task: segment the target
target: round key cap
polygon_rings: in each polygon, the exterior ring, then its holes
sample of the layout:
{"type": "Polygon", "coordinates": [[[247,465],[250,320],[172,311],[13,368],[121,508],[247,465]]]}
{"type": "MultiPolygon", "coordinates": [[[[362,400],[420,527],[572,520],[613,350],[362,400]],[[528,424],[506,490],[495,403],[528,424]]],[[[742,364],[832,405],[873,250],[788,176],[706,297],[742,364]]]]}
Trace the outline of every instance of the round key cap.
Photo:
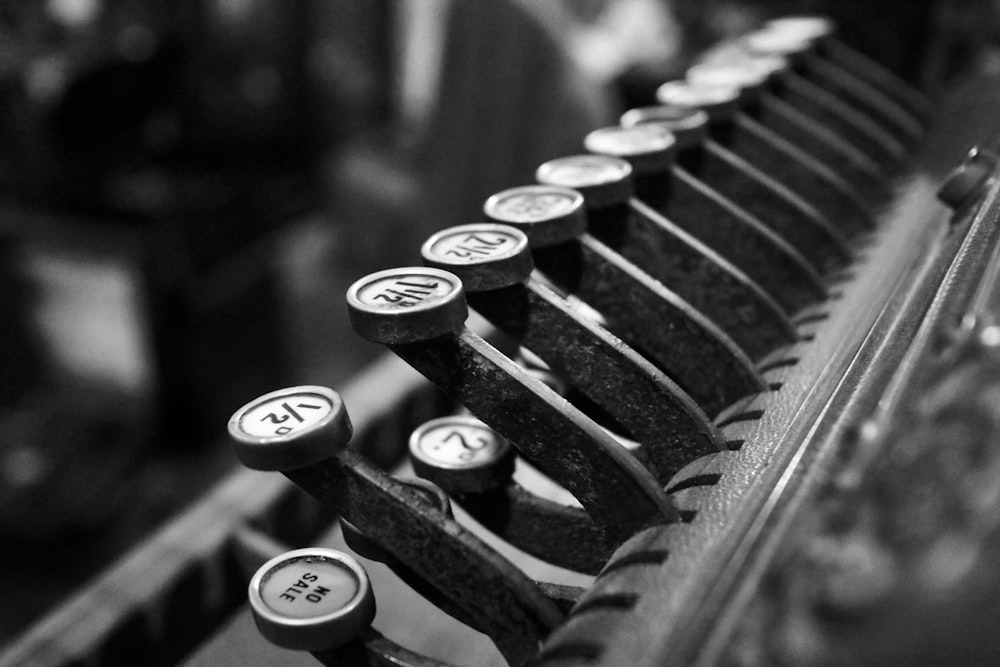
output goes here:
{"type": "Polygon", "coordinates": [[[475,418],[458,416],[449,416],[428,421],[413,432],[409,441],[410,458],[417,474],[448,489],[464,493],[479,493],[503,487],[510,481],[514,471],[515,452],[507,440],[475,418]]]}
{"type": "Polygon", "coordinates": [[[743,36],[742,42],[750,53],[765,55],[774,55],[789,58],[794,58],[809,51],[812,46],[812,40],[800,37],[791,32],[771,29],[764,29],[751,32],[743,36]]]}
{"type": "Polygon", "coordinates": [[[586,231],[587,224],[583,196],[572,189],[548,185],[536,185],[511,188],[493,195],[484,203],[484,214],[491,220],[516,227],[524,232],[532,248],[539,248],[559,244],[574,239],[586,231]]]}
{"type": "Polygon", "coordinates": [[[702,144],[708,135],[708,127],[709,115],[697,105],[693,107],[676,106],[670,103],[665,103],[660,105],[634,108],[624,113],[619,121],[623,127],[646,125],[653,127],[661,127],[674,135],[677,150],[682,151],[702,144]]]}
{"type": "MultiPolygon", "coordinates": [[[[700,109],[713,120],[731,118],[740,105],[741,87],[716,83],[699,83],[683,80],[667,81],[659,87],[656,92],[657,100],[668,109],[675,108],[693,110],[700,109]]],[[[661,114],[666,115],[665,111],[661,114]]]]}
{"type": "Polygon", "coordinates": [[[491,223],[475,223],[445,229],[431,236],[422,246],[421,253],[427,265],[449,271],[460,278],[467,292],[494,290],[523,282],[531,274],[533,267],[527,236],[520,230],[509,226],[491,223]]]}
{"type": "Polygon", "coordinates": [[[352,435],[352,426],[340,395],[325,387],[307,385],[287,388],[268,393],[248,403],[234,413],[227,426],[234,443],[237,456],[244,465],[257,470],[278,471],[293,469],[313,464],[335,455],[346,447],[352,435]]]}
{"type": "Polygon", "coordinates": [[[629,162],[637,176],[666,171],[674,161],[676,140],[672,133],[663,129],[638,126],[632,127],[614,126],[597,129],[587,134],[584,140],[584,147],[593,153],[622,158],[629,162]]]}
{"type": "Polygon", "coordinates": [[[598,208],[614,206],[628,201],[633,192],[632,173],[634,168],[626,161],[618,158],[602,155],[573,155],[548,161],[539,166],[536,172],[536,180],[544,184],[572,188],[583,194],[589,208],[598,208]]]}
{"type": "Polygon", "coordinates": [[[355,559],[343,552],[321,548],[308,548],[288,552],[265,563],[254,575],[249,585],[249,598],[254,619],[261,634],[274,644],[286,648],[300,650],[321,650],[340,646],[360,636],[369,626],[375,614],[375,601],[367,573],[355,559]]]}
{"type": "Polygon", "coordinates": [[[446,271],[425,267],[403,267],[373,273],[355,282],[347,290],[347,301],[350,318],[356,332],[371,341],[387,344],[417,342],[461,331],[468,314],[462,283],[458,277],[446,271]]]}
{"type": "Polygon", "coordinates": [[[709,61],[696,64],[687,70],[686,79],[690,82],[697,85],[722,86],[738,88],[744,97],[751,96],[765,84],[767,83],[771,76],[787,67],[787,62],[778,56],[756,57],[749,57],[734,61],[709,61]]]}
{"type": "Polygon", "coordinates": [[[783,33],[792,38],[811,41],[821,40],[833,36],[836,32],[836,25],[831,19],[819,16],[789,16],[768,20],[765,25],[767,29],[783,33]]]}

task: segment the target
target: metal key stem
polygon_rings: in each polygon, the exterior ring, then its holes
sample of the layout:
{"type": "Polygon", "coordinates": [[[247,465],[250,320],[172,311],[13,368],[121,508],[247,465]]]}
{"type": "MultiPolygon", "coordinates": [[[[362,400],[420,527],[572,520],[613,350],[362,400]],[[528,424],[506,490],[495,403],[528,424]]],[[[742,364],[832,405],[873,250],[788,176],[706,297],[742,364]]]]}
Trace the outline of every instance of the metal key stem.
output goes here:
{"type": "Polygon", "coordinates": [[[250,468],[280,471],[320,501],[332,508],[403,562],[464,612],[476,628],[490,635],[507,658],[518,665],[531,659],[539,641],[556,627],[563,616],[530,579],[485,544],[433,507],[413,488],[386,475],[360,455],[345,449],[351,436],[350,421],[340,396],[325,387],[292,387],[264,395],[235,412],[228,428],[240,460],[250,468]]]}
{"type": "MultiPolygon", "coordinates": [[[[654,126],[672,133],[676,141],[677,165],[718,191],[775,231],[806,257],[814,266],[822,270],[846,263],[851,256],[844,235],[820,211],[793,191],[736,154],[721,145],[709,136],[710,119],[707,113],[685,106],[666,104],[646,111],[636,110],[623,116],[623,127],[633,127],[637,125],[654,126]]],[[[655,208],[665,205],[669,192],[654,187],[655,179],[637,178],[637,196],[655,208]]]]}
{"type": "MultiPolygon", "coordinates": [[[[866,200],[874,202],[884,201],[890,194],[884,182],[886,175],[876,162],[860,149],[847,141],[818,119],[803,112],[773,92],[768,85],[775,72],[769,66],[751,58],[744,58],[739,61],[719,64],[710,67],[702,65],[693,80],[690,71],[688,80],[695,84],[736,88],[739,92],[739,107],[741,111],[814,157],[847,180],[866,200]]],[[[762,62],[774,64],[771,59],[762,62]]]]}
{"type": "Polygon", "coordinates": [[[621,119],[621,124],[628,127],[644,123],[664,123],[667,129],[683,131],[694,122],[677,114],[674,110],[680,108],[693,112],[702,111],[708,116],[708,134],[711,140],[753,165],[821,211],[827,222],[848,236],[857,231],[872,228],[875,224],[866,204],[854,187],[828,165],[740,110],[741,91],[733,86],[713,86],[697,85],[681,80],[664,83],[657,92],[658,99],[664,106],[643,107],[626,112],[621,119]]]}
{"type": "Polygon", "coordinates": [[[524,457],[572,492],[611,540],[622,540],[648,524],[677,520],[676,511],[653,478],[637,460],[599,426],[542,383],[530,377],[512,361],[464,326],[467,311],[460,279],[447,272],[425,267],[408,267],[375,273],[359,280],[348,289],[348,308],[355,331],[369,340],[382,343],[514,444],[524,457]]]}
{"type": "Polygon", "coordinates": [[[595,574],[601,569],[617,545],[610,543],[581,508],[561,504],[527,491],[514,481],[514,451],[509,442],[477,419],[463,416],[448,416],[429,421],[416,429],[409,439],[410,459],[417,474],[436,483],[478,521],[510,544],[547,562],[580,572],[595,574]]]}
{"type": "Polygon", "coordinates": [[[479,223],[440,230],[424,243],[421,251],[426,264],[453,272],[462,280],[469,304],[481,315],[539,357],[623,426],[631,437],[642,444],[645,460],[660,483],[664,484],[682,467],[700,455],[724,448],[723,440],[697,403],[707,410],[720,410],[726,400],[714,386],[706,387],[699,377],[679,377],[679,384],[693,389],[691,396],[629,346],[579,311],[533,276],[527,237],[518,229],[490,223],[479,223]]]}
{"type": "MultiPolygon", "coordinates": [[[[711,395],[712,387],[716,393],[712,405],[730,402],[741,396],[758,391],[763,384],[746,354],[713,322],[667,287],[585,232],[584,199],[577,191],[549,186],[528,186],[504,191],[491,197],[483,207],[488,218],[518,227],[528,236],[535,264],[544,275],[562,290],[578,297],[607,319],[610,330],[678,381],[696,374],[706,375],[700,380],[708,391],[698,391],[698,395],[711,395]]],[[[659,260],[668,265],[673,259],[664,254],[659,260]]],[[[720,280],[719,290],[723,290],[730,285],[720,280]]],[[[697,393],[690,387],[683,387],[690,395],[697,393]]]]}
{"type": "Polygon", "coordinates": [[[888,94],[872,85],[848,70],[821,55],[817,38],[770,26],[745,35],[738,41],[746,50],[763,55],[777,55],[788,59],[793,71],[852,107],[866,116],[904,145],[913,145],[923,134],[922,124],[916,115],[901,105],[888,94]]]}

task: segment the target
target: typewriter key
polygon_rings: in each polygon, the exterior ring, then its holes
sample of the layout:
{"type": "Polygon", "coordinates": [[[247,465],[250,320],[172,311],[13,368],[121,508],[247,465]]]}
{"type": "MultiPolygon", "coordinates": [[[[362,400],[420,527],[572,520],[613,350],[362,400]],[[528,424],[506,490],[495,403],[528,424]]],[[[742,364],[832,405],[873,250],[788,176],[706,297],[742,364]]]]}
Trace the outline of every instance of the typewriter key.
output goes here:
{"type": "MultiPolygon", "coordinates": [[[[622,118],[623,127],[649,127],[671,132],[677,139],[677,158],[678,166],[734,202],[786,240],[817,268],[824,270],[846,263],[850,253],[842,234],[819,211],[787,187],[707,136],[708,115],[700,109],[675,105],[664,101],[665,105],[627,112],[622,118]]],[[[698,107],[700,101],[699,90],[703,88],[686,82],[670,82],[671,90],[688,90],[686,96],[677,95],[698,107]]],[[[652,196],[645,200],[656,207],[658,200],[666,199],[666,205],[670,205],[669,198],[652,196]]],[[[717,123],[730,121],[734,113],[727,111],[717,123]]],[[[707,98],[711,100],[715,90],[709,86],[707,98]]],[[[643,185],[636,187],[643,199],[643,185]]]]}
{"type": "MultiPolygon", "coordinates": [[[[616,158],[639,159],[634,165],[636,189],[641,199],[664,217],[666,224],[649,226],[671,236],[668,224],[673,223],[717,252],[763,288],[789,313],[825,297],[821,280],[814,267],[781,237],[720,193],[694,177],[686,170],[667,163],[667,167],[655,168],[651,153],[671,154],[662,147],[662,131],[652,127],[637,126],[630,128],[616,126],[597,130],[587,135],[584,142],[586,149],[614,154],[598,156],[610,161],[616,158]]],[[[625,201],[616,206],[602,200],[590,200],[584,192],[590,229],[600,238],[612,237],[630,215],[631,202],[625,201]]],[[[665,283],[663,271],[669,271],[661,261],[641,264],[642,268],[665,283]]],[[[540,179],[545,178],[540,167],[540,179]]]]}
{"type": "MultiPolygon", "coordinates": [[[[504,332],[543,358],[560,376],[568,379],[580,394],[592,401],[597,413],[604,412],[645,445],[643,456],[660,483],[664,483],[683,465],[702,454],[720,449],[722,440],[694,400],[652,364],[540,282],[529,276],[531,265],[526,236],[517,229],[490,223],[480,223],[445,229],[433,235],[421,248],[426,263],[455,272],[468,288],[467,298],[471,306],[504,332]],[[470,238],[480,239],[490,250],[458,257],[450,249],[470,238]],[[510,270],[513,253],[523,253],[528,271],[518,262],[518,271],[510,270]]],[[[697,379],[679,377],[678,382],[698,388],[697,379]]],[[[604,421],[593,410],[583,409],[600,422],[604,421]]]]}
{"type": "Polygon", "coordinates": [[[771,90],[767,83],[777,77],[764,68],[753,65],[753,58],[744,58],[738,61],[701,62],[688,71],[687,77],[692,83],[735,86],[741,90],[741,109],[756,121],[811,155],[832,171],[844,178],[867,199],[879,201],[886,199],[887,191],[882,182],[885,174],[876,161],[861,148],[840,135],[824,123],[826,113],[818,118],[797,107],[771,90]]]}
{"type": "Polygon", "coordinates": [[[361,279],[349,288],[347,297],[351,318],[359,333],[379,342],[386,342],[391,350],[516,445],[524,456],[572,492],[609,536],[624,539],[651,521],[669,521],[677,518],[654,478],[610,436],[595,423],[543,385],[526,376],[515,363],[463,326],[457,331],[455,312],[466,312],[464,292],[457,276],[437,269],[413,267],[384,271],[361,279]],[[414,276],[452,286],[451,291],[437,290],[423,299],[423,308],[433,314],[438,298],[445,306],[440,313],[443,323],[420,320],[421,327],[401,328],[380,323],[404,314],[411,306],[396,302],[372,304],[372,286],[392,283],[398,275],[410,282],[414,276]]]}
{"type": "Polygon", "coordinates": [[[546,500],[523,488],[514,481],[514,451],[509,442],[477,419],[460,416],[450,416],[429,421],[415,430],[409,440],[410,459],[417,473],[438,484],[481,524],[512,545],[552,564],[588,574],[596,574],[606,562],[617,545],[609,541],[582,509],[546,500]]]}
{"type": "Polygon", "coordinates": [[[404,343],[425,340],[461,330],[468,315],[462,284],[454,275],[431,268],[414,267],[406,270],[392,269],[372,274],[352,285],[348,292],[348,303],[351,322],[356,331],[365,338],[380,343],[404,343]]]}
{"type": "MultiPolygon", "coordinates": [[[[574,189],[583,195],[585,200],[596,206],[612,206],[627,202],[633,193],[633,182],[631,178],[634,167],[624,160],[609,160],[597,156],[578,155],[549,161],[539,166],[536,172],[536,179],[542,184],[574,189]]],[[[672,139],[669,143],[664,139],[664,150],[668,152],[672,145],[672,139]]],[[[506,191],[508,198],[513,193],[506,191]]]]}
{"type": "MultiPolygon", "coordinates": [[[[702,110],[713,122],[733,116],[740,107],[740,88],[732,85],[707,83],[695,84],[681,79],[663,83],[656,91],[656,98],[661,104],[676,108],[702,110]]],[[[628,127],[633,126],[637,122],[627,122],[623,116],[621,125],[628,127]]],[[[668,119],[678,124],[680,119],[668,119]]],[[[693,120],[688,117],[688,123],[693,125],[693,120]]],[[[702,133],[708,134],[703,126],[702,133]]],[[[649,122],[646,118],[641,122],[649,122]]],[[[689,147],[691,142],[684,146],[689,147]]]]}
{"type": "Polygon", "coordinates": [[[880,114],[875,117],[843,97],[839,89],[830,89],[827,84],[836,82],[817,80],[794,66],[797,61],[802,62],[808,54],[799,51],[792,57],[760,50],[766,47],[775,47],[778,40],[768,39],[757,39],[758,49],[752,49],[746,40],[748,54],[754,62],[780,60],[786,63],[788,67],[781,68],[772,79],[770,87],[781,98],[807,114],[819,120],[866,153],[884,170],[890,172],[902,167],[907,151],[900,139],[891,132],[880,119],[880,114]]]}
{"type": "Polygon", "coordinates": [[[836,23],[827,17],[817,16],[802,15],[781,17],[768,20],[765,24],[767,28],[784,33],[793,38],[805,41],[815,42],[831,38],[836,34],[836,23]]]}
{"type": "Polygon", "coordinates": [[[506,440],[476,419],[467,417],[444,417],[426,423],[413,432],[409,442],[410,458],[417,474],[428,479],[450,493],[477,493],[496,489],[508,484],[514,472],[515,451],[506,440]]]}
{"type": "Polygon", "coordinates": [[[229,423],[229,431],[234,441],[237,457],[247,467],[260,470],[278,471],[310,465],[323,460],[341,451],[352,436],[352,427],[339,395],[323,387],[313,386],[301,386],[291,389],[284,389],[265,394],[235,413],[229,423]]]}
{"type": "Polygon", "coordinates": [[[768,27],[745,35],[741,41],[749,52],[757,54],[777,54],[788,58],[804,78],[860,111],[876,122],[897,139],[905,143],[912,143],[922,135],[922,127],[917,117],[884,92],[818,55],[815,46],[815,40],[806,38],[788,31],[768,27]]]}
{"type": "MultiPolygon", "coordinates": [[[[725,106],[714,106],[718,90],[736,91],[733,87],[694,85],[687,81],[665,83],[658,91],[658,99],[664,104],[628,110],[621,118],[621,125],[628,127],[640,124],[661,125],[675,134],[679,151],[678,163],[714,185],[714,178],[704,167],[722,166],[742,160],[758,169],[765,177],[770,189],[780,192],[788,190],[805,203],[798,208],[817,209],[821,226],[848,234],[870,228],[874,223],[865,205],[847,183],[824,164],[742,112],[727,113],[725,106]],[[711,162],[703,157],[690,157],[687,148],[703,146],[705,155],[715,154],[720,158],[711,162]],[[706,123],[702,118],[705,106],[713,110],[706,123]]],[[[744,199],[739,202],[750,209],[758,199],[744,199]]]]}
{"type": "MultiPolygon", "coordinates": [[[[759,378],[746,356],[718,325],[696,310],[670,289],[588,234],[549,245],[532,245],[532,255],[539,270],[560,289],[575,295],[601,313],[607,320],[610,331],[672,376],[684,388],[710,415],[743,396],[756,390],[759,378]]],[[[505,220],[493,202],[515,198],[532,199],[540,192],[537,187],[509,189],[490,198],[484,206],[487,217],[519,227],[525,224],[519,220],[505,220]]],[[[627,163],[611,159],[611,170],[593,172],[592,178],[598,185],[612,173],[628,173],[627,163]]],[[[543,227],[547,216],[543,208],[536,208],[535,220],[529,224],[534,230],[543,227]]],[[[713,287],[716,301],[721,302],[727,295],[719,296],[718,292],[734,282],[721,278],[713,287]]],[[[600,156],[586,156],[585,164],[598,164],[600,156]]],[[[568,177],[572,169],[550,171],[568,177]]],[[[670,264],[672,258],[665,253],[659,261],[670,264]]],[[[583,218],[582,198],[575,213],[583,218]]],[[[700,275],[708,274],[718,265],[713,264],[700,275]]],[[[707,293],[707,289],[691,288],[698,294],[707,293]]],[[[730,310],[727,323],[732,323],[734,312],[730,310]]],[[[572,192],[552,185],[555,191],[572,192]]],[[[619,196],[628,188],[618,187],[619,196]]],[[[608,201],[608,190],[600,198],[608,201]]],[[[577,174],[586,174],[587,170],[577,170],[577,174]]]]}
{"type": "Polygon", "coordinates": [[[926,98],[881,64],[853,49],[836,38],[836,24],[827,17],[802,15],[776,18],[766,22],[765,29],[781,33],[792,39],[807,40],[814,45],[818,54],[825,60],[867,84],[871,88],[882,92],[891,97],[901,108],[910,110],[920,119],[928,117],[932,105],[926,98]]]}
{"type": "Polygon", "coordinates": [[[885,177],[899,170],[905,158],[906,149],[899,141],[867,116],[814,83],[786,67],[761,79],[761,73],[771,68],[759,66],[760,61],[773,62],[777,56],[759,56],[749,52],[744,59],[734,62],[709,61],[698,63],[688,70],[687,79],[693,82],[724,82],[741,87],[744,107],[753,117],[845,174],[870,197],[884,198],[887,194],[886,189],[877,187],[885,177]],[[818,134],[802,143],[806,127],[818,134]]]}
{"type": "Polygon", "coordinates": [[[570,241],[585,233],[587,229],[583,195],[572,189],[538,185],[534,186],[524,186],[503,191],[490,197],[483,208],[490,219],[517,227],[526,235],[532,248],[555,245],[570,241]]]}
{"type": "MultiPolygon", "coordinates": [[[[352,432],[344,403],[334,391],[322,387],[306,386],[275,391],[248,404],[233,414],[228,427],[242,461],[262,464],[265,469],[281,468],[287,477],[323,503],[331,507],[381,550],[389,554],[393,566],[403,572],[403,578],[445,611],[492,637],[503,654],[516,663],[525,660],[536,651],[537,643],[557,626],[562,614],[533,581],[443,512],[437,500],[444,497],[433,489],[428,503],[428,487],[393,479],[357,453],[346,448],[352,432]],[[261,414],[261,407],[288,403],[294,408],[303,395],[308,401],[322,399],[328,407],[325,416],[278,435],[247,419],[261,414]],[[318,442],[325,443],[326,458],[317,461],[318,442]],[[298,446],[297,440],[310,443],[309,447],[298,446]]],[[[259,421],[272,422],[266,415],[259,421]]]]}
{"type": "Polygon", "coordinates": [[[273,643],[284,648],[303,650],[320,650],[340,646],[357,638],[368,628],[375,614],[375,600],[366,571],[355,559],[344,553],[330,549],[310,548],[291,551],[270,560],[257,570],[250,583],[249,598],[255,623],[263,636],[273,643]]]}

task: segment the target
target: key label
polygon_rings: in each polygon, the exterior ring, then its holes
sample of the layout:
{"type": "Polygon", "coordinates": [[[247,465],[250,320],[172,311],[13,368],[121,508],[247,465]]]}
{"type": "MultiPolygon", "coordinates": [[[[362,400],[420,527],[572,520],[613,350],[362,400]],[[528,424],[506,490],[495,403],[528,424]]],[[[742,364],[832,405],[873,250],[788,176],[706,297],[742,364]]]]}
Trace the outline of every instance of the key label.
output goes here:
{"type": "Polygon", "coordinates": [[[278,569],[273,570],[261,583],[261,598],[275,613],[294,618],[311,618],[337,612],[346,606],[357,595],[359,584],[354,574],[334,561],[318,558],[305,557],[291,562],[278,569]]]}
{"type": "Polygon", "coordinates": [[[239,421],[239,428],[248,435],[255,437],[268,437],[281,436],[307,430],[318,424],[335,409],[327,396],[313,393],[296,393],[264,400],[245,411],[239,421]]]}
{"type": "Polygon", "coordinates": [[[669,150],[675,143],[673,136],[665,132],[658,132],[651,128],[638,126],[630,128],[626,127],[604,128],[594,131],[587,135],[585,142],[587,149],[595,152],[623,156],[665,151],[669,150]]]}
{"type": "Polygon", "coordinates": [[[360,303],[370,308],[393,310],[409,308],[445,299],[456,291],[458,286],[441,277],[415,274],[402,274],[377,278],[359,288],[355,294],[360,303]]]}
{"type": "Polygon", "coordinates": [[[522,223],[538,222],[561,217],[572,213],[583,205],[582,196],[571,190],[541,187],[524,187],[505,191],[492,196],[486,203],[486,212],[492,218],[509,222],[522,223]]]}
{"type": "Polygon", "coordinates": [[[618,182],[628,177],[632,171],[631,166],[625,161],[609,156],[576,155],[552,160],[543,164],[538,170],[537,176],[539,180],[549,184],[567,187],[589,187],[618,182]]]}
{"type": "Polygon", "coordinates": [[[442,263],[461,264],[471,264],[489,262],[521,252],[527,245],[526,237],[493,225],[483,225],[473,231],[466,227],[440,232],[426,245],[426,251],[432,259],[442,263]]]}
{"type": "Polygon", "coordinates": [[[348,554],[328,548],[306,548],[288,552],[270,560],[257,570],[249,584],[249,600],[255,623],[262,634],[270,641],[285,648],[300,650],[321,650],[342,645],[359,637],[370,625],[375,613],[375,601],[368,575],[358,561],[348,554]]]}
{"type": "Polygon", "coordinates": [[[501,458],[510,447],[509,443],[484,425],[477,425],[467,420],[443,420],[429,423],[416,439],[413,447],[414,453],[432,465],[449,468],[466,468],[490,464],[501,458]]]}

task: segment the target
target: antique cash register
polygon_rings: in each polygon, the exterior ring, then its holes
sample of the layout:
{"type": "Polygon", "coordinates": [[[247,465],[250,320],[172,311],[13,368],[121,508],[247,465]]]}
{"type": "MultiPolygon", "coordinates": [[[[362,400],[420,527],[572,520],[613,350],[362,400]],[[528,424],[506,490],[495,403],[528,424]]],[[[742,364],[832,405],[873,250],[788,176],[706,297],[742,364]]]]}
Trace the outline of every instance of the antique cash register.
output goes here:
{"type": "Polygon", "coordinates": [[[546,665],[996,664],[1000,646],[993,629],[1000,616],[1000,437],[1000,315],[998,79],[991,61],[922,90],[859,51],[829,17],[781,16],[703,53],[680,78],[659,84],[655,100],[580,138],[579,151],[539,164],[532,183],[512,183],[483,202],[482,218],[431,233],[419,250],[424,263],[360,275],[344,297],[354,331],[392,352],[344,386],[283,386],[246,402],[228,422],[236,456],[244,467],[6,649],[2,664],[143,664],[546,665]]]}

